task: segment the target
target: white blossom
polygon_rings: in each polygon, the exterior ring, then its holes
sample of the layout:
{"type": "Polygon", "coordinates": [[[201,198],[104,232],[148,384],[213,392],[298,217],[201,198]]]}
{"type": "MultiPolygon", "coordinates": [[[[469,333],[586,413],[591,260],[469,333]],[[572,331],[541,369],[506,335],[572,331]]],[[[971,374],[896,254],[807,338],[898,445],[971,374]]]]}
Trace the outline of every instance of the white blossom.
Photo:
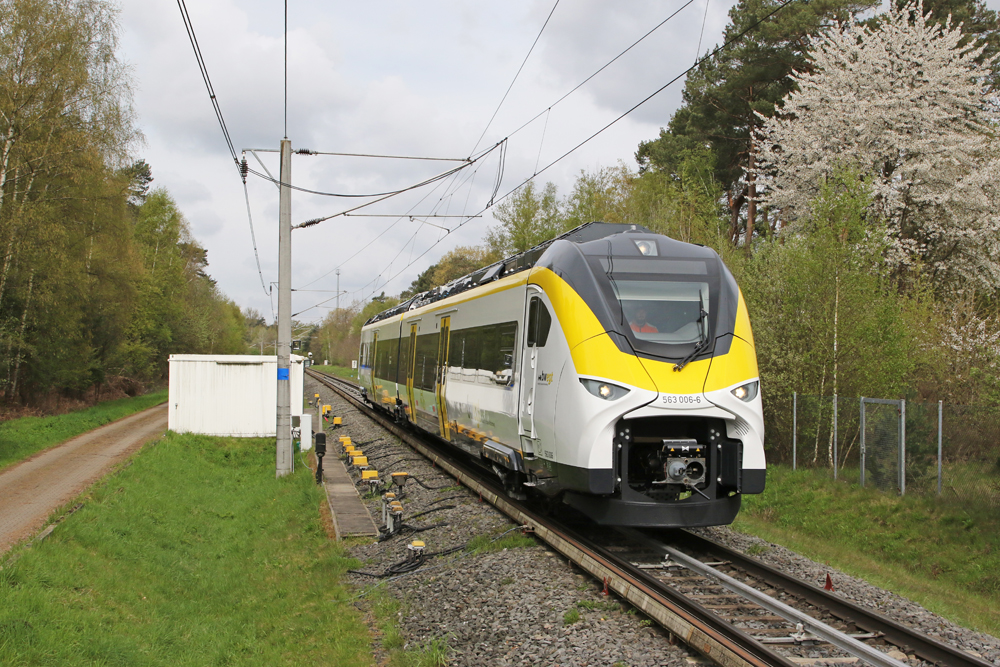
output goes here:
{"type": "Polygon", "coordinates": [[[1000,155],[993,135],[997,124],[996,103],[984,87],[986,71],[973,62],[983,48],[959,47],[962,34],[958,27],[933,25],[919,2],[900,9],[892,8],[875,30],[855,23],[827,31],[815,39],[811,53],[812,70],[793,75],[799,89],[786,96],[783,106],[773,118],[762,118],[760,176],[767,188],[762,198],[790,225],[810,215],[810,204],[818,194],[820,181],[839,165],[854,167],[871,176],[873,189],[872,218],[886,221],[892,239],[886,259],[895,265],[917,264],[947,284],[961,283],[993,289],[1000,285],[1000,155]]]}

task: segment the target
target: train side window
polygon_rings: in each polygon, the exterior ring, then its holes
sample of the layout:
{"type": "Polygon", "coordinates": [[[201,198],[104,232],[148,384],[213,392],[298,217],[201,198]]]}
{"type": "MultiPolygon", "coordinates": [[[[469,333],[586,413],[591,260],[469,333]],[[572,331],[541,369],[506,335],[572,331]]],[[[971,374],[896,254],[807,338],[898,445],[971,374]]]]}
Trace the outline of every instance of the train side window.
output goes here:
{"type": "Polygon", "coordinates": [[[533,297],[529,305],[529,312],[527,338],[527,345],[530,347],[534,346],[541,347],[545,346],[551,325],[551,316],[541,299],[537,297],[533,297]]]}

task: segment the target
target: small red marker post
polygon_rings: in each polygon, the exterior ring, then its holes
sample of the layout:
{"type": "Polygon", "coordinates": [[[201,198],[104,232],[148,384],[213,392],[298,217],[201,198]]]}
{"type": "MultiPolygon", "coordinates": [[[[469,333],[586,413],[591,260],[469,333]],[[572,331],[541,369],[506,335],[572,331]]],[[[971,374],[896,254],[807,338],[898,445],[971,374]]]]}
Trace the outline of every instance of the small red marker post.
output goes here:
{"type": "Polygon", "coordinates": [[[609,595],[608,581],[608,577],[604,577],[603,580],[603,589],[602,593],[605,597],[609,595]]]}
{"type": "Polygon", "coordinates": [[[826,576],[826,582],[825,580],[824,590],[829,591],[835,591],[830,574],[828,573],[826,576]]]}

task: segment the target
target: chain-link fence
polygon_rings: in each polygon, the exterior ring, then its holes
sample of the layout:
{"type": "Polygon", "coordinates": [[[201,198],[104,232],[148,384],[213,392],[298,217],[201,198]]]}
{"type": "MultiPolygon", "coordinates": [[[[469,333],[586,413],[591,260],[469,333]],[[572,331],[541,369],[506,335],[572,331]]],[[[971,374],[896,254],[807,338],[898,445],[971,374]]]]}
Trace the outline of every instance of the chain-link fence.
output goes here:
{"type": "Polygon", "coordinates": [[[993,510],[1000,509],[1000,407],[925,403],[862,397],[822,396],[793,394],[790,401],[772,401],[772,412],[768,421],[769,457],[793,466],[829,469],[833,477],[896,493],[936,494],[976,507],[993,510]]]}

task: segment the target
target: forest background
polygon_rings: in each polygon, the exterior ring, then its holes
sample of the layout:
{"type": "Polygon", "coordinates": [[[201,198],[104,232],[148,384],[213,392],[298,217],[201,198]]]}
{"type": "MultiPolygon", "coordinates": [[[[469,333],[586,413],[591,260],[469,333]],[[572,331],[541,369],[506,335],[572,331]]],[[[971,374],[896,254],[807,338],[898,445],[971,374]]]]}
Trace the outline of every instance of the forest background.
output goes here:
{"type": "MultiPolygon", "coordinates": [[[[406,292],[332,310],[321,324],[294,323],[303,351],[344,366],[356,357],[360,326],[375,312],[593,220],[642,225],[656,232],[714,248],[741,284],[754,326],[769,429],[781,428],[791,393],[862,395],[972,404],[1000,405],[1000,301],[1000,238],[996,84],[1000,31],[997,16],[978,0],[933,0],[917,6],[898,3],[882,14],[871,0],[814,0],[810,3],[742,0],[731,11],[725,39],[733,44],[702,60],[686,80],[682,104],[658,136],[642,143],[628,160],[581,175],[565,196],[554,185],[531,182],[494,208],[496,222],[479,246],[455,248],[418,276],[406,292]]],[[[164,379],[170,353],[273,353],[275,331],[260,313],[241,308],[221,294],[207,272],[208,260],[167,191],[154,189],[151,167],[134,156],[140,145],[126,67],[116,59],[117,28],[113,9],[100,0],[61,3],[50,0],[5,0],[0,23],[0,406],[39,407],[56,401],[137,392],[164,379]]]]}

